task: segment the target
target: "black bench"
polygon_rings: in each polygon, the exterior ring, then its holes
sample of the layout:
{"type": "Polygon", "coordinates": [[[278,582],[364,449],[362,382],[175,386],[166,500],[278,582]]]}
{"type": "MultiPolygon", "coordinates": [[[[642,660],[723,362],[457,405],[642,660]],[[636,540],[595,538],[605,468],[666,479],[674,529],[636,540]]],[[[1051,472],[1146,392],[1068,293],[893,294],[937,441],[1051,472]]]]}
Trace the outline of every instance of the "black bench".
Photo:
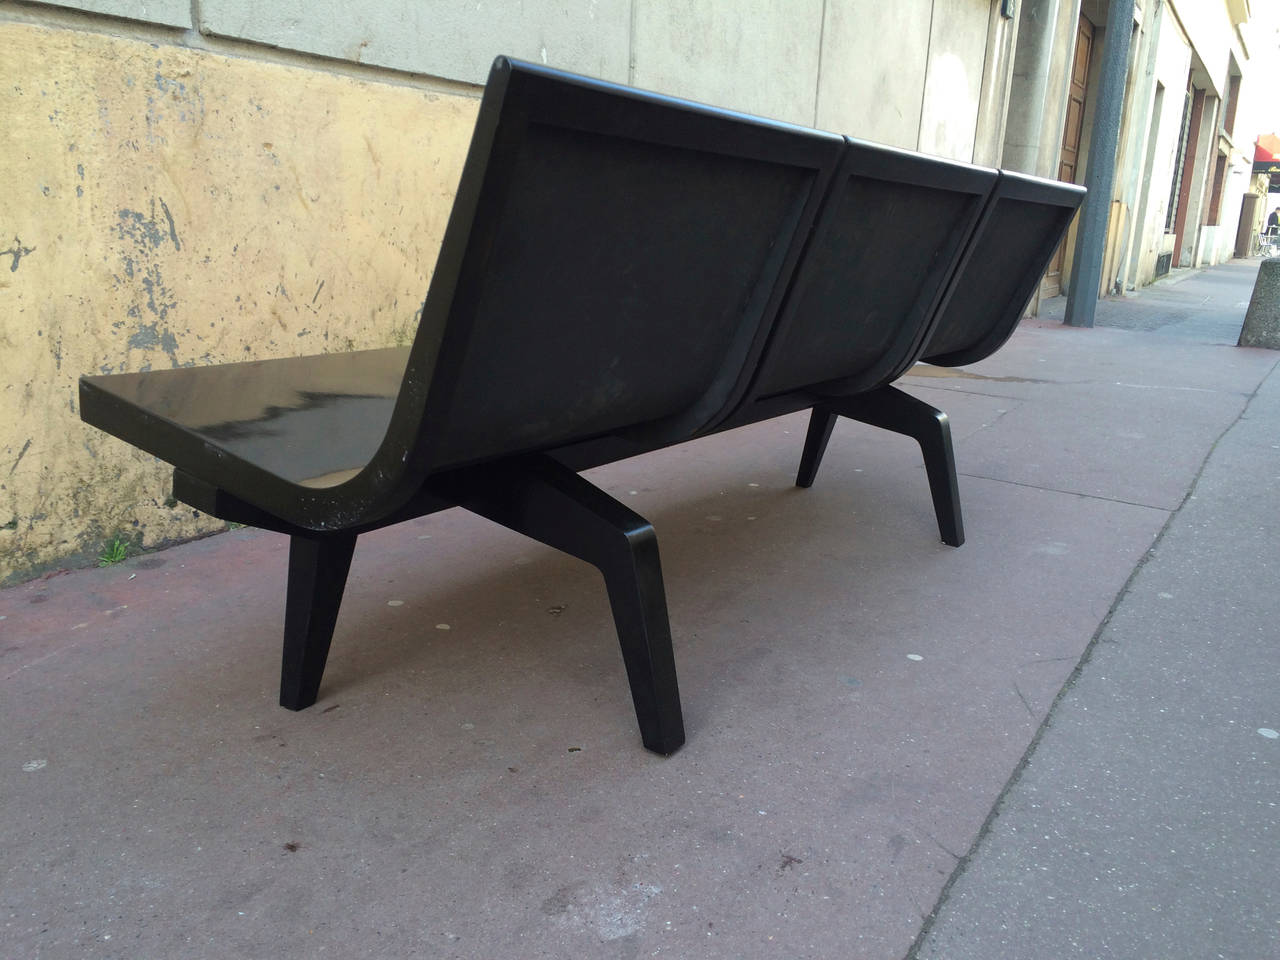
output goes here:
{"type": "Polygon", "coordinates": [[[913,436],[922,444],[943,540],[958,546],[964,537],[946,416],[888,385],[924,354],[939,362],[971,362],[1007,337],[1081,197],[1079,189],[944,161],[637,91],[501,58],[493,67],[413,346],[81,379],[81,418],[174,465],[174,497],[210,515],[291,536],[280,703],[296,711],[315,702],[356,540],[361,533],[457,505],[592,563],[604,574],[644,745],[666,755],[684,743],[684,732],[656,539],[648,522],[577,475],[583,469],[796,410],[814,409],[798,483],[811,484],[836,416],[845,415],[913,436]]]}

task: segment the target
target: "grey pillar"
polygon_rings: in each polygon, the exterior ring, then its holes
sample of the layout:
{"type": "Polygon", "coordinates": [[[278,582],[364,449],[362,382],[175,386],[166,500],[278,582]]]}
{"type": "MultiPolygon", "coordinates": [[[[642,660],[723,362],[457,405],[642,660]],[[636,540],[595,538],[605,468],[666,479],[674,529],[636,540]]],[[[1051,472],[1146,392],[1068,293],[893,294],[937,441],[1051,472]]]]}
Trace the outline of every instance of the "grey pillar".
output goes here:
{"type": "Polygon", "coordinates": [[[1238,343],[1238,345],[1280,350],[1280,258],[1268,258],[1261,263],[1238,343]]]}
{"type": "Polygon", "coordinates": [[[1115,176],[1115,165],[1126,77],[1128,51],[1133,22],[1134,0],[1110,0],[1085,185],[1089,191],[1081,211],[1064,321],[1068,325],[1092,327],[1099,293],[1109,214],[1115,176]]]}
{"type": "Polygon", "coordinates": [[[1014,63],[1014,77],[1006,122],[1005,141],[1001,165],[1007,169],[1034,174],[1039,172],[1039,150],[1045,111],[1058,8],[1057,0],[1022,0],[1014,63]]]}

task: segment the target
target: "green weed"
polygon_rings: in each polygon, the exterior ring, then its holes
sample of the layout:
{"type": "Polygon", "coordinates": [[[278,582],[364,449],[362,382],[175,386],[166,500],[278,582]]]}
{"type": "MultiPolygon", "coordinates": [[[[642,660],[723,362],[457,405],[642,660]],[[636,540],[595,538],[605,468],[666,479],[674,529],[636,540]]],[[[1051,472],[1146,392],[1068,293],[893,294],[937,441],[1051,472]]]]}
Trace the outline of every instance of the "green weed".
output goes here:
{"type": "Polygon", "coordinates": [[[104,567],[109,566],[120,562],[126,559],[128,547],[126,543],[117,537],[105,548],[103,553],[98,557],[98,567],[104,567]]]}

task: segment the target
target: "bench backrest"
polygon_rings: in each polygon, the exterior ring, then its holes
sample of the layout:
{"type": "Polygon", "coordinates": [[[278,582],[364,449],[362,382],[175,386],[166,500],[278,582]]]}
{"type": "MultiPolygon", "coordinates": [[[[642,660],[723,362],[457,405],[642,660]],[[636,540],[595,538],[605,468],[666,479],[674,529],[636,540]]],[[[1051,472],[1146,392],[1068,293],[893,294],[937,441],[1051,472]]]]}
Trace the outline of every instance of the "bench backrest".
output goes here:
{"type": "Polygon", "coordinates": [[[867,390],[897,378],[915,359],[997,180],[997,171],[848,139],[843,160],[748,393],[729,423],[747,422],[811,403],[815,396],[843,395],[867,390]]]}
{"type": "Polygon", "coordinates": [[[924,360],[933,364],[951,366],[975,363],[998,350],[1012,334],[1086,193],[1083,187],[1003,170],[977,232],[921,353],[924,360]]]}
{"type": "Polygon", "coordinates": [[[532,450],[542,450],[642,425],[653,447],[686,439],[719,415],[743,389],[777,312],[785,287],[844,148],[840,138],[501,59],[494,65],[413,349],[388,444],[404,441],[393,434],[411,424],[410,472],[419,474],[532,450]]]}

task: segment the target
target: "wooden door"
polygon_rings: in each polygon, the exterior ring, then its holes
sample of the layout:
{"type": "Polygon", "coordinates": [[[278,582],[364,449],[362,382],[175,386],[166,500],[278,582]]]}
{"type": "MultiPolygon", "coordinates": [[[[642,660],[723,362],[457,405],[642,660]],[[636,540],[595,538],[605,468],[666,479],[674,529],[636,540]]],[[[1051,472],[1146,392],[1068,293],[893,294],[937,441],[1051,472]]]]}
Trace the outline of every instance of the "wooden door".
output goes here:
{"type": "MultiPolygon", "coordinates": [[[[1058,179],[1070,183],[1076,182],[1078,168],[1083,159],[1079,157],[1086,100],[1086,92],[1094,35],[1094,25],[1082,15],[1079,20],[1060,158],[1058,179]]],[[[1066,239],[1053,257],[1041,286],[1041,297],[1057,296],[1061,291],[1062,274],[1066,239]]]]}

